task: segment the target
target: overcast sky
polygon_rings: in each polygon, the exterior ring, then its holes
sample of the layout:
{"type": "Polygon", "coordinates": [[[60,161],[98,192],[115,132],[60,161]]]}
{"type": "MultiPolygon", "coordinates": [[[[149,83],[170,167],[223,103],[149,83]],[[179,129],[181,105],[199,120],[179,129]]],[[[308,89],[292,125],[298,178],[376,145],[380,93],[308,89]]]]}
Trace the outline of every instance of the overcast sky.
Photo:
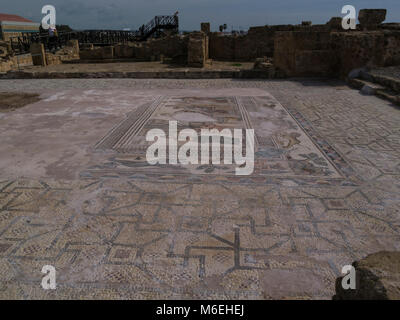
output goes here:
{"type": "Polygon", "coordinates": [[[350,4],[356,7],[357,11],[363,8],[384,8],[388,9],[386,22],[400,22],[400,0],[300,0],[43,0],[1,0],[0,9],[1,13],[17,14],[33,20],[37,22],[41,22],[41,9],[43,5],[50,4],[55,5],[57,12],[57,24],[69,24],[72,28],[81,29],[120,29],[127,28],[136,29],[156,15],[172,14],[179,10],[180,24],[180,30],[198,30],[201,22],[211,22],[212,30],[216,31],[219,25],[226,23],[229,29],[246,29],[251,26],[281,24],[297,24],[303,21],[313,21],[314,24],[325,23],[333,16],[341,16],[341,9],[343,5],[350,4]]]}

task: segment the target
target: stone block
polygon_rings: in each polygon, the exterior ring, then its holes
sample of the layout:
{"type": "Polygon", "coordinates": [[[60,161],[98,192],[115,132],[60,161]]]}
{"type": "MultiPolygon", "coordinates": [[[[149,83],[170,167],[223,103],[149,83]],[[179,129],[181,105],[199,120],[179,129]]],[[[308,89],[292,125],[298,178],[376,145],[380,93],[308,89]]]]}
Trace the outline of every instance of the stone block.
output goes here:
{"type": "Polygon", "coordinates": [[[351,289],[345,290],[342,286],[342,276],[336,280],[336,294],[333,298],[336,300],[400,300],[400,252],[391,252],[384,251],[372,254],[361,260],[353,263],[356,273],[356,289],[351,289]]]}
{"type": "Polygon", "coordinates": [[[115,58],[132,58],[134,57],[135,49],[133,46],[121,44],[122,45],[116,45],[114,48],[114,54],[115,58]]]}
{"type": "Polygon", "coordinates": [[[2,41],[0,41],[0,57],[4,57],[8,56],[11,53],[9,49],[9,45],[8,42],[2,41]]]}
{"type": "Polygon", "coordinates": [[[96,60],[109,59],[113,59],[114,57],[114,47],[112,46],[106,46],[104,47],[97,48],[90,50],[81,50],[80,53],[80,58],[84,60],[89,60],[93,59],[96,60]]]}
{"type": "Polygon", "coordinates": [[[274,63],[275,67],[283,72],[288,76],[332,76],[332,64],[333,58],[330,49],[330,32],[299,31],[277,32],[275,38],[274,63]]]}
{"type": "Polygon", "coordinates": [[[193,67],[197,67],[202,68],[205,64],[207,59],[208,59],[207,55],[208,49],[206,48],[208,41],[207,36],[202,32],[194,32],[189,36],[188,49],[188,66],[193,67]]]}
{"type": "Polygon", "coordinates": [[[13,65],[12,66],[12,61],[10,60],[5,60],[1,58],[0,59],[0,72],[7,72],[11,70],[13,65]]]}
{"type": "Polygon", "coordinates": [[[70,48],[71,48],[72,52],[73,55],[78,57],[79,58],[80,51],[79,44],[78,40],[69,40],[67,43],[67,47],[70,48]]]}
{"type": "Polygon", "coordinates": [[[342,17],[333,17],[327,22],[327,26],[332,30],[342,30],[342,17]]]}
{"type": "Polygon", "coordinates": [[[46,56],[45,52],[44,45],[40,43],[32,43],[30,47],[30,52],[32,56],[32,60],[34,65],[37,65],[46,66],[46,56]]]}
{"type": "Polygon", "coordinates": [[[387,11],[386,9],[361,9],[358,16],[358,19],[360,23],[362,29],[367,30],[376,30],[381,23],[386,19],[386,15],[387,11]]]}
{"type": "Polygon", "coordinates": [[[273,66],[272,61],[273,60],[267,57],[263,57],[261,58],[257,58],[255,61],[253,68],[255,70],[267,70],[273,66]]]}
{"type": "Polygon", "coordinates": [[[201,23],[201,31],[207,34],[211,33],[210,32],[210,23],[208,22],[205,22],[201,23]]]}
{"type": "Polygon", "coordinates": [[[347,76],[351,70],[359,68],[370,67],[378,67],[384,65],[385,50],[385,38],[383,33],[378,31],[370,32],[352,31],[354,32],[335,32],[331,33],[331,49],[334,54],[335,59],[334,63],[336,64],[334,68],[340,76],[347,76]]]}
{"type": "Polygon", "coordinates": [[[57,65],[62,63],[61,58],[61,56],[50,53],[46,53],[46,65],[57,65]]]}

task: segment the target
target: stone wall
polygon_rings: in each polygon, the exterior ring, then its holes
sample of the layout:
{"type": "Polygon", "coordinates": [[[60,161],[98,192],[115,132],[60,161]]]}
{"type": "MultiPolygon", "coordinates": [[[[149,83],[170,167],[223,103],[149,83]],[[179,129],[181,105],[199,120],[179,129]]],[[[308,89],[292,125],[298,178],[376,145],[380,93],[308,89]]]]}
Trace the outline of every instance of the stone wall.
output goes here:
{"type": "Polygon", "coordinates": [[[78,40],[69,40],[66,46],[56,52],[56,54],[59,58],[61,62],[64,61],[79,60],[80,56],[80,52],[78,40]]]}
{"type": "Polygon", "coordinates": [[[383,33],[378,31],[374,31],[370,32],[347,32],[349,33],[341,32],[331,34],[332,48],[332,53],[335,57],[335,66],[340,75],[346,76],[353,69],[364,67],[383,66],[384,62],[385,42],[383,33]]]}
{"type": "Polygon", "coordinates": [[[158,39],[151,39],[143,43],[136,44],[134,54],[134,58],[139,59],[144,59],[151,60],[158,59],[158,57],[163,56],[170,58],[183,57],[181,56],[187,57],[188,47],[189,36],[183,36],[175,35],[167,37],[158,39]]]}
{"type": "Polygon", "coordinates": [[[287,76],[325,76],[333,73],[330,48],[330,32],[325,31],[321,32],[309,31],[290,31],[288,32],[277,32],[275,36],[274,53],[274,65],[279,69],[283,70],[287,76]]]}
{"type": "Polygon", "coordinates": [[[14,56],[10,56],[6,58],[0,58],[0,72],[7,72],[11,70],[16,70],[21,67],[29,66],[33,65],[33,63],[31,54],[22,54],[24,55],[14,56]]]}
{"type": "Polygon", "coordinates": [[[106,47],[92,48],[94,49],[84,50],[80,50],[80,59],[83,60],[96,60],[113,59],[114,57],[114,47],[112,46],[104,46],[106,47]]]}
{"type": "Polygon", "coordinates": [[[210,58],[215,60],[238,61],[253,61],[257,58],[266,56],[271,58],[274,54],[274,45],[275,35],[277,32],[288,31],[315,31],[324,32],[335,28],[336,25],[327,23],[326,25],[281,25],[271,26],[251,27],[246,35],[226,35],[216,32],[210,34],[210,58]]]}
{"type": "Polygon", "coordinates": [[[34,66],[35,65],[46,66],[46,61],[44,45],[40,43],[32,43],[30,47],[30,52],[32,56],[34,66]]]}
{"type": "Polygon", "coordinates": [[[385,47],[383,60],[384,60],[384,66],[400,65],[400,27],[398,30],[387,31],[387,30],[383,31],[384,35],[384,43],[385,47]]]}
{"type": "Polygon", "coordinates": [[[171,36],[158,39],[151,39],[145,42],[132,43],[126,44],[120,44],[113,46],[96,48],[82,49],[80,51],[80,56],[81,60],[93,60],[116,59],[131,59],[147,61],[159,60],[161,56],[172,58],[182,56],[186,57],[188,50],[188,37],[186,36],[171,35],[171,36]]]}
{"type": "Polygon", "coordinates": [[[16,56],[14,56],[9,42],[5,41],[0,41],[0,72],[7,72],[13,69],[17,69],[20,67],[28,66],[33,65],[32,56],[31,54],[24,54],[16,56]]]}
{"type": "MultiPolygon", "coordinates": [[[[39,65],[56,64],[68,60],[100,60],[129,59],[143,61],[153,61],[168,58],[182,63],[187,62],[189,66],[203,67],[210,59],[228,61],[256,61],[261,58],[267,61],[269,66],[272,62],[278,74],[289,76],[301,76],[346,77],[351,70],[363,67],[374,67],[400,65],[400,24],[393,23],[387,24],[382,24],[385,18],[386,10],[361,10],[359,15],[361,24],[357,26],[357,30],[343,31],[340,17],[334,17],[325,24],[321,25],[314,25],[310,22],[304,22],[299,25],[284,25],[251,27],[246,35],[227,35],[210,31],[210,23],[201,23],[201,32],[193,32],[186,35],[172,35],[157,39],[150,39],[145,42],[139,42],[103,47],[93,47],[93,45],[82,45],[80,51],[77,41],[71,43],[54,55],[45,53],[41,47],[32,46],[32,52],[33,63],[39,65]]],[[[2,49],[0,45],[0,59],[2,49]]]]}
{"type": "Polygon", "coordinates": [[[221,60],[234,61],[235,57],[236,37],[228,36],[221,35],[217,33],[210,33],[209,38],[209,54],[211,59],[217,60],[221,60]]]}
{"type": "Polygon", "coordinates": [[[378,30],[372,31],[332,32],[317,32],[313,31],[307,32],[302,31],[288,32],[278,32],[275,37],[274,65],[288,76],[331,76],[346,77],[351,70],[364,67],[376,67],[396,65],[400,64],[400,31],[394,30],[378,30]]]}
{"type": "Polygon", "coordinates": [[[13,64],[13,68],[23,67],[28,66],[32,66],[33,64],[33,62],[31,54],[21,54],[23,55],[13,56],[11,59],[11,60],[13,64]]]}
{"type": "Polygon", "coordinates": [[[57,65],[62,63],[61,56],[52,53],[48,53],[47,51],[45,58],[46,56],[46,65],[57,65]]]}
{"type": "Polygon", "coordinates": [[[332,76],[345,78],[351,70],[366,67],[378,67],[400,65],[400,29],[398,24],[382,24],[386,15],[386,10],[381,9],[360,10],[359,18],[360,22],[356,30],[343,31],[340,26],[340,19],[334,18],[327,24],[328,30],[312,28],[307,31],[296,31],[277,32],[275,36],[274,65],[288,76],[332,76]]]}
{"type": "Polygon", "coordinates": [[[189,38],[188,47],[188,54],[187,61],[189,67],[204,67],[208,59],[208,39],[207,35],[203,32],[195,32],[190,34],[189,38]]]}
{"type": "Polygon", "coordinates": [[[80,56],[78,40],[70,40],[65,47],[59,50],[55,53],[46,52],[44,48],[43,44],[37,43],[33,43],[30,47],[30,51],[32,58],[33,65],[38,65],[43,66],[61,64],[63,61],[78,60],[80,56]]]}

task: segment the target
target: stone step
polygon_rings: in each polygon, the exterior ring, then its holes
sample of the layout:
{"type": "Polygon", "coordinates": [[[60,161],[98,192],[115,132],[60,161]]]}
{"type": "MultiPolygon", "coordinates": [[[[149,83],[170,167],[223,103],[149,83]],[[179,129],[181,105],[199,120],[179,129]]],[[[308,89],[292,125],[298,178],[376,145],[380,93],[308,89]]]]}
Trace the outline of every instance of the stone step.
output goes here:
{"type": "Polygon", "coordinates": [[[365,80],[357,78],[355,78],[349,80],[349,84],[354,88],[359,89],[362,93],[371,95],[375,95],[377,90],[382,90],[386,89],[385,87],[375,83],[365,80]]]}
{"type": "Polygon", "coordinates": [[[388,76],[381,75],[377,74],[372,71],[368,72],[369,71],[361,71],[360,74],[360,78],[367,81],[382,85],[383,86],[397,93],[398,94],[400,94],[400,79],[395,78],[388,76]]]}
{"type": "Polygon", "coordinates": [[[397,105],[400,105],[400,95],[396,92],[385,87],[379,84],[374,83],[366,80],[357,78],[347,80],[349,81],[349,85],[354,88],[360,90],[363,94],[370,95],[375,95],[381,98],[388,100],[393,103],[397,105]]]}
{"type": "Polygon", "coordinates": [[[385,89],[383,90],[377,90],[376,92],[376,96],[388,100],[397,105],[400,105],[400,95],[399,95],[392,91],[385,89]]]}

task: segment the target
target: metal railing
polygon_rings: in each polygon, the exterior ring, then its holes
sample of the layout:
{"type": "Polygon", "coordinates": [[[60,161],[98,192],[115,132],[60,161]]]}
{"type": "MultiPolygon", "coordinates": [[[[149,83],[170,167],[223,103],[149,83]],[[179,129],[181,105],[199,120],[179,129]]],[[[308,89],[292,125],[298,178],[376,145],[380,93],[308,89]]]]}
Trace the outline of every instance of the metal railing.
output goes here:
{"type": "Polygon", "coordinates": [[[179,28],[179,22],[177,14],[170,16],[156,16],[148,23],[142,26],[136,31],[104,30],[90,30],[66,32],[61,33],[52,36],[47,33],[24,33],[20,36],[10,38],[12,50],[17,54],[21,54],[28,53],[31,44],[36,43],[42,43],[44,46],[46,51],[53,51],[62,48],[70,40],[78,40],[79,44],[93,44],[97,46],[110,45],[121,43],[126,43],[132,41],[144,41],[153,36],[160,36],[163,30],[171,30],[174,32],[178,32],[179,28]]]}

